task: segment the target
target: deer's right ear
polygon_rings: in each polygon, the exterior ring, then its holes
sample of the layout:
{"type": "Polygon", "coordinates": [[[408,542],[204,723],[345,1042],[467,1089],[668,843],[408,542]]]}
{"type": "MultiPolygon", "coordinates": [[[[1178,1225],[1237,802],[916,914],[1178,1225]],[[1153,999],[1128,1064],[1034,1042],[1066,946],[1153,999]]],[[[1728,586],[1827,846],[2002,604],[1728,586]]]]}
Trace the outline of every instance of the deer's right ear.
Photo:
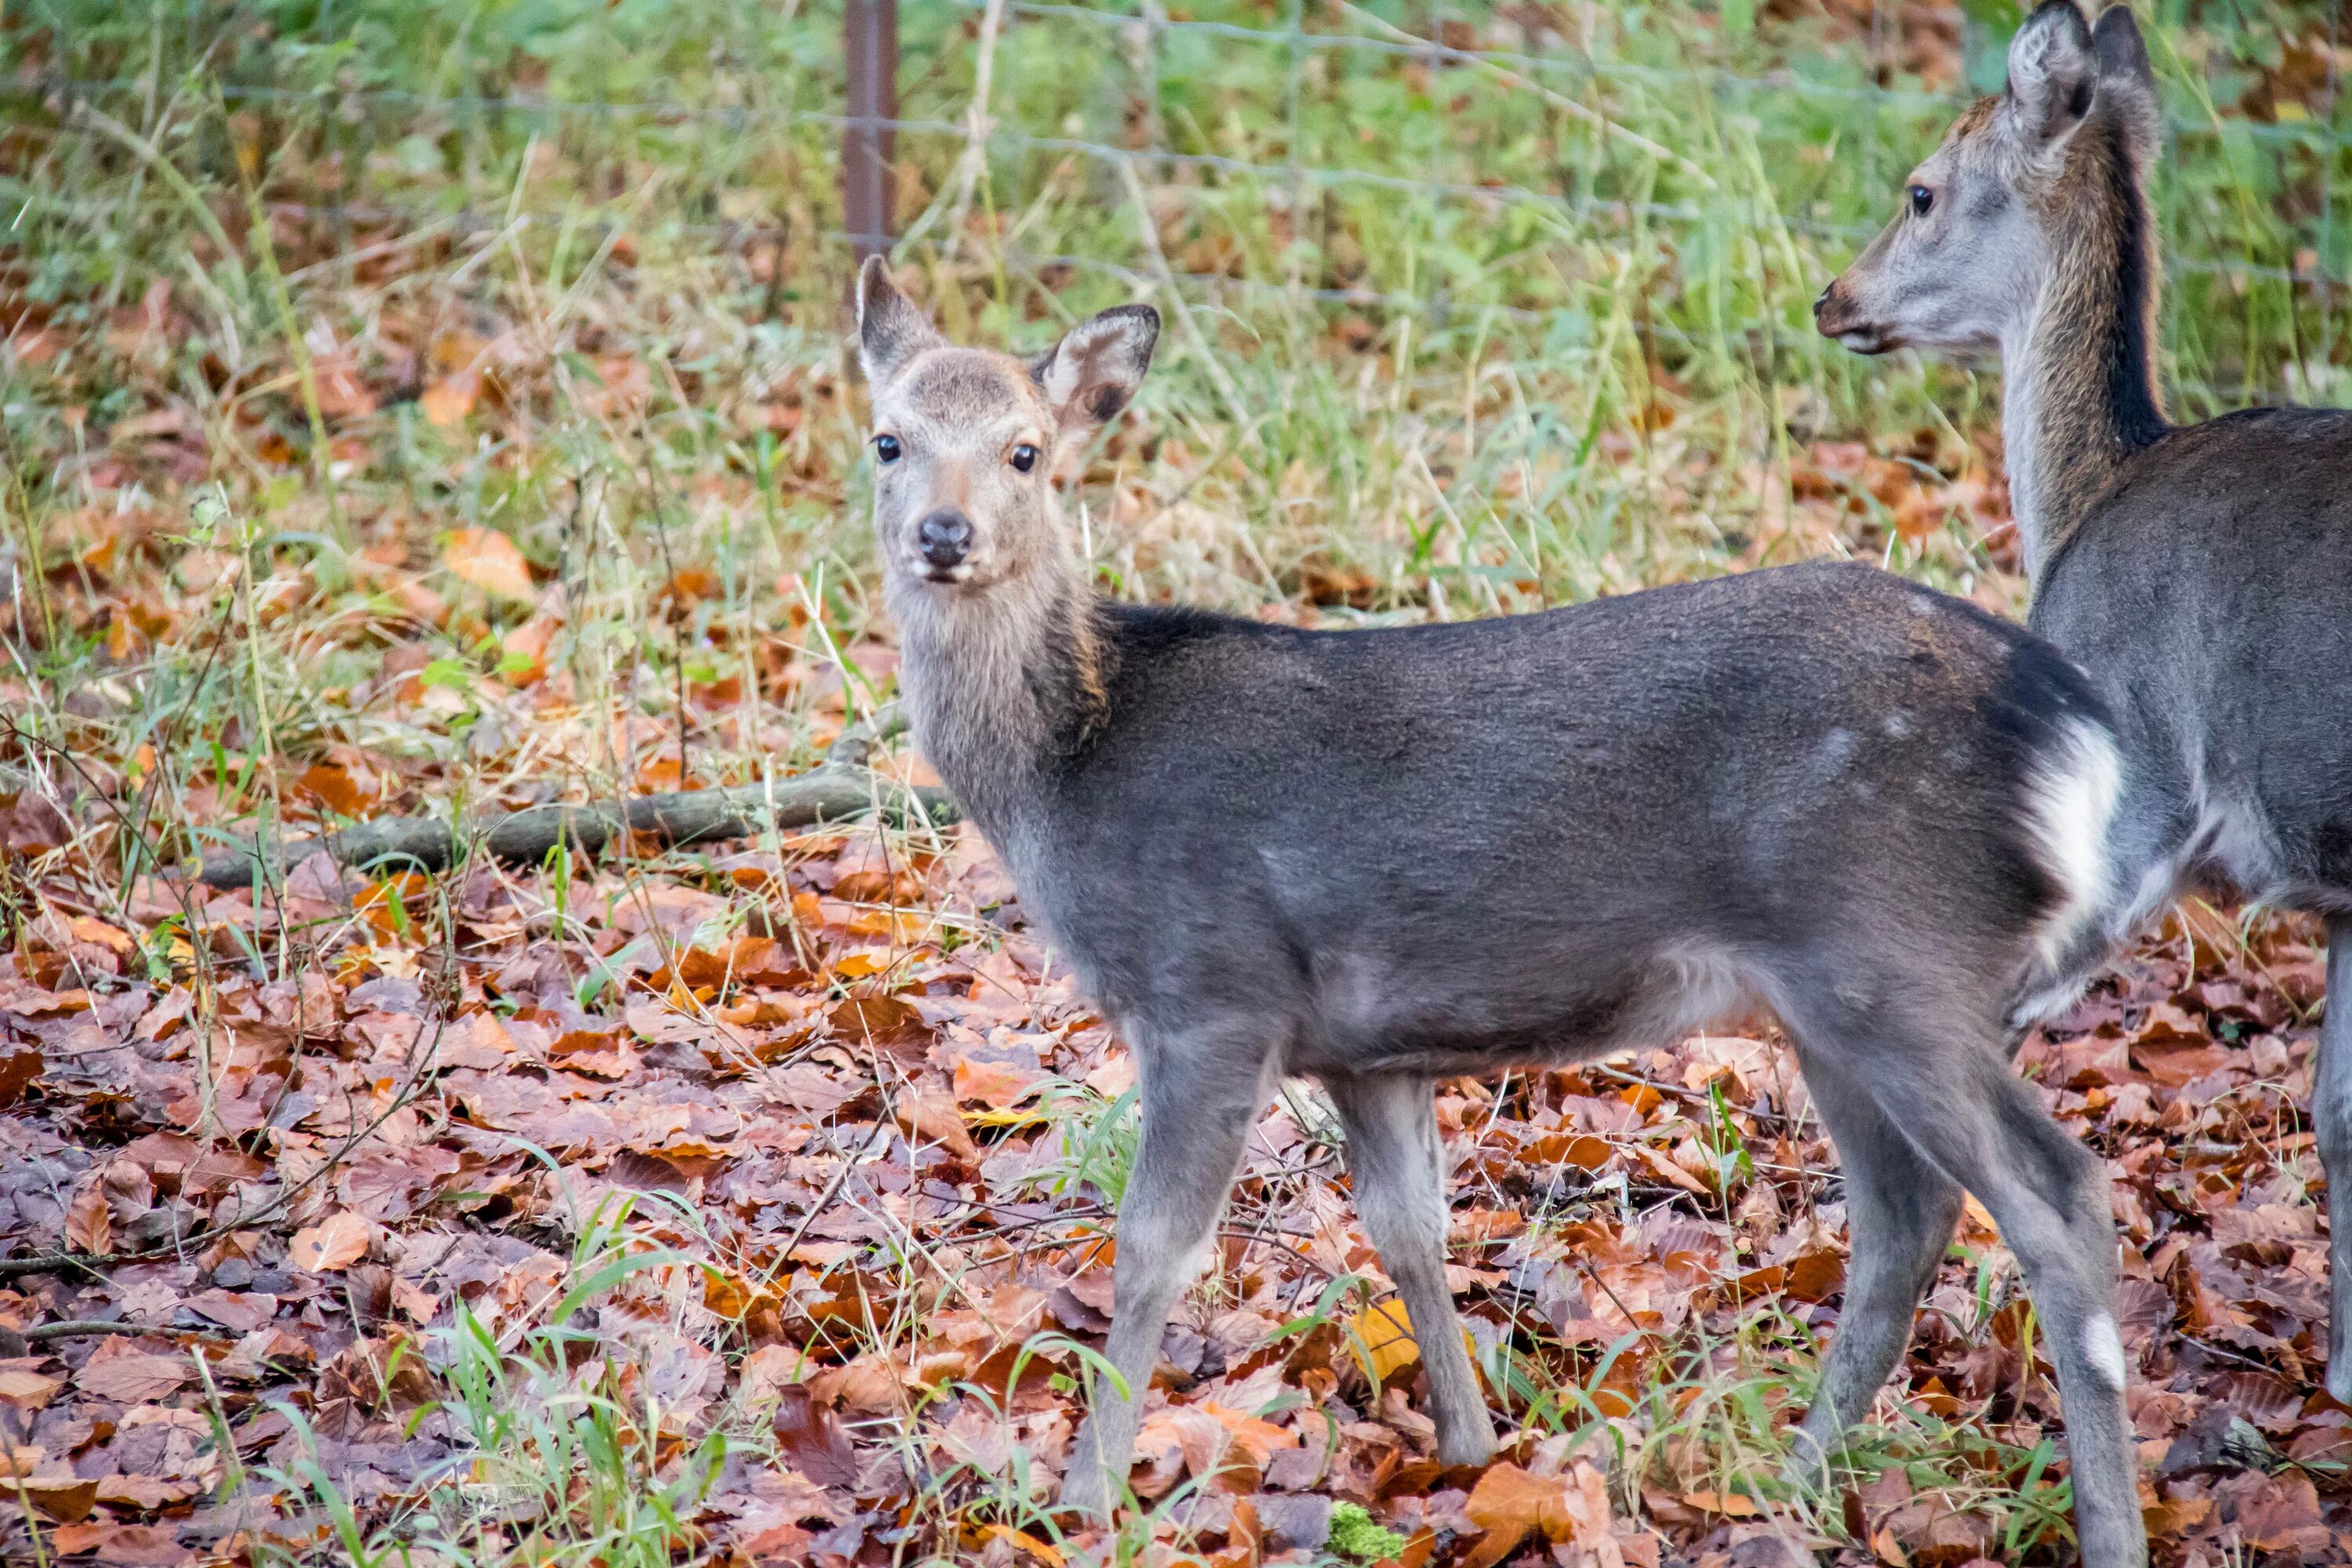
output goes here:
{"type": "Polygon", "coordinates": [[[887,262],[879,255],[868,258],[859,271],[856,294],[860,361],[870,386],[880,387],[893,378],[915,355],[941,341],[927,315],[899,292],[891,280],[887,262]]]}
{"type": "Polygon", "coordinates": [[[1149,367],[1160,329],[1160,313],[1150,306],[1139,304],[1108,309],[1073,328],[1055,348],[1031,363],[1031,374],[1066,428],[1106,423],[1128,405],[1149,367]]]}
{"type": "Polygon", "coordinates": [[[2092,36],[2098,73],[2098,92],[2102,100],[2111,102],[2125,126],[2143,167],[2155,156],[2161,129],[2161,110],[2155,78],[2144,39],[2128,4],[2114,4],[2099,13],[2092,36]]]}
{"type": "Polygon", "coordinates": [[[2011,129],[2032,153],[2059,142],[2080,123],[2090,110],[2097,72],[2090,29],[2074,0],[2044,0],[2023,23],[2009,47],[2006,110],[2011,129]]]}

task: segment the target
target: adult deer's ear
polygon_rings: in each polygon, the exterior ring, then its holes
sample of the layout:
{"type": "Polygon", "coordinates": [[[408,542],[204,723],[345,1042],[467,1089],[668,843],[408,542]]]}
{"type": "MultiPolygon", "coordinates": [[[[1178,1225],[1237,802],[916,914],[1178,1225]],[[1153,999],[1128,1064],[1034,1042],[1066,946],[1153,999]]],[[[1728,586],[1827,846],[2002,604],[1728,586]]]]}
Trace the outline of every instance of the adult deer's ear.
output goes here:
{"type": "Polygon", "coordinates": [[[925,313],[900,293],[890,279],[888,266],[879,255],[866,259],[859,272],[856,294],[860,361],[869,384],[877,388],[888,383],[919,353],[943,342],[925,313]]]}
{"type": "Polygon", "coordinates": [[[2034,154],[2063,141],[2089,112],[2097,76],[2090,30],[2074,0],[2044,0],[2025,21],[2009,47],[2006,112],[2011,130],[2034,154]]]}
{"type": "Polygon", "coordinates": [[[1055,347],[1031,362],[1031,374],[1066,427],[1100,426],[1119,413],[1130,401],[1148,369],[1160,328],[1160,313],[1151,306],[1137,304],[1107,310],[1073,328],[1055,347]]]}
{"type": "Polygon", "coordinates": [[[2115,4],[2101,12],[2091,33],[2097,72],[2097,95],[2102,103],[2108,103],[2123,123],[2143,167],[2156,153],[2161,131],[2161,111],[2154,74],[2142,35],[2128,4],[2115,4]]]}

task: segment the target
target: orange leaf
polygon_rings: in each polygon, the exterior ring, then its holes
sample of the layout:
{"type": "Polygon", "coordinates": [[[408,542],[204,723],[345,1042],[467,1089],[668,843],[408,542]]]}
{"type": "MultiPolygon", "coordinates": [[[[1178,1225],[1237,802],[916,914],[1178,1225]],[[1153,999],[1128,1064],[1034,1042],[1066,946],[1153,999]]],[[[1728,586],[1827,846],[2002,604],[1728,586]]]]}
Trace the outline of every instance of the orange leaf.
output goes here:
{"type": "Polygon", "coordinates": [[[1543,1163],[1569,1163],[1584,1170],[1598,1171],[1607,1165],[1614,1151],[1612,1145],[1603,1139],[1589,1134],[1568,1131],[1545,1132],[1523,1147],[1522,1153],[1533,1161],[1543,1163]]]}
{"type": "Polygon", "coordinates": [[[1012,1526],[992,1522],[982,1526],[980,1533],[984,1537],[1001,1540],[1053,1568],[1063,1568],[1065,1558],[1058,1549],[1012,1526]]]}
{"type": "Polygon", "coordinates": [[[119,958],[128,958],[135,952],[137,943],[130,934],[106,922],[89,916],[76,916],[69,921],[69,931],[74,942],[89,943],[104,948],[119,958]]]}
{"type": "Polygon", "coordinates": [[[1605,1479],[1591,1463],[1579,1459],[1565,1474],[1538,1478],[1508,1460],[1493,1465],[1483,1474],[1464,1507],[1466,1517],[1486,1532],[1465,1562],[1465,1568],[1490,1568],[1512,1552],[1529,1533],[1539,1531],[1549,1541],[1587,1546],[1601,1561],[1621,1561],[1611,1529],[1605,1479]]]}
{"type": "Polygon", "coordinates": [[[996,1109],[1006,1109],[1031,1096],[1044,1085],[1045,1074],[1002,1062],[962,1060],[957,1062],[954,1073],[954,1095],[959,1101],[976,1100],[996,1109]]]}
{"type": "Polygon", "coordinates": [[[467,528],[452,531],[443,544],[443,564],[457,577],[492,595],[509,598],[527,600],[536,596],[527,562],[519,547],[507,535],[491,529],[467,528]]]}
{"type": "Polygon", "coordinates": [[[319,1273],[340,1271],[364,1258],[370,1241],[370,1226],[361,1215],[348,1211],[337,1211],[315,1226],[298,1230],[289,1247],[289,1260],[305,1272],[319,1273]]]}
{"type": "Polygon", "coordinates": [[[419,405],[426,420],[436,427],[447,429],[461,426],[475,406],[480,389],[480,375],[478,370],[467,368],[438,379],[425,388],[419,398],[419,405]]]}
{"type": "Polygon", "coordinates": [[[501,639],[501,653],[507,657],[508,679],[518,687],[529,687],[545,676],[545,658],[555,631],[562,626],[560,617],[542,613],[535,616],[507,633],[501,639]],[[519,670],[508,668],[515,662],[523,665],[519,670]]]}
{"type": "Polygon", "coordinates": [[[1754,1500],[1743,1494],[1706,1490],[1681,1494],[1680,1500],[1686,1505],[1703,1512],[1730,1518],[1744,1518],[1756,1516],[1760,1510],[1754,1500]]]}
{"type": "Polygon", "coordinates": [[[372,794],[365,792],[348,768],[334,763],[320,763],[306,769],[300,780],[302,788],[316,797],[332,811],[348,817],[358,817],[373,798],[372,794]]]}

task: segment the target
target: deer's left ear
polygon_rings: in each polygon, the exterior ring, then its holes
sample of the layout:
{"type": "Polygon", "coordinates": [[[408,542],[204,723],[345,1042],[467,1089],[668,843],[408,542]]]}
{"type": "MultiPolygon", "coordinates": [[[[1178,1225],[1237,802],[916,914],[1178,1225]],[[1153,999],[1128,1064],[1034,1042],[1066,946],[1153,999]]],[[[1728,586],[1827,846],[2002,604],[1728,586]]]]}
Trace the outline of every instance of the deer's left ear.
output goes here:
{"type": "Polygon", "coordinates": [[[1137,304],[1108,309],[1074,328],[1052,349],[1031,363],[1031,376],[1053,407],[1063,427],[1088,427],[1105,424],[1130,402],[1150,364],[1160,327],[1160,314],[1151,306],[1137,304]]]}
{"type": "Polygon", "coordinates": [[[2011,127],[2031,152],[2038,153],[2063,140],[2089,112],[2097,79],[2091,33],[2074,0],[2044,0],[2020,27],[2009,48],[2006,110],[2011,127]]]}

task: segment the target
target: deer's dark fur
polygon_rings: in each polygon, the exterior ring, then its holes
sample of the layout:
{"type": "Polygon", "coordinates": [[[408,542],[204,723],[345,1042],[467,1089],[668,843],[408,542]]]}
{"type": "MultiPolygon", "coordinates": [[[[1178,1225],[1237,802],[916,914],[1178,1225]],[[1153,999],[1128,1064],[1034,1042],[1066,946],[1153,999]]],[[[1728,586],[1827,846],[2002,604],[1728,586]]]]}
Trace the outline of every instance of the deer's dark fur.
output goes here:
{"type": "Polygon", "coordinates": [[[2189,886],[2205,885],[2327,918],[2330,996],[2312,1106],[2328,1184],[2334,1301],[2326,1378],[2336,1397],[2352,1401],[2352,1005],[2333,999],[2352,978],[2352,412],[2284,407],[2245,411],[2199,425],[2168,425],[2157,400],[2152,359],[2158,280],[2146,186],[2158,144],[2156,91],[2143,40],[2127,7],[2112,5],[2090,26],[2069,0],[2049,0],[2031,16],[2012,47],[2010,90],[1971,110],[1911,180],[1940,193],[1927,217],[1900,216],[1823,295],[1822,330],[1869,352],[1904,344],[1962,354],[1998,350],[2009,386],[2003,425],[2018,527],[2035,589],[2029,623],[2084,665],[2114,707],[2124,748],[2124,789],[2109,847],[2120,895],[2099,936],[2117,942],[2189,886]]]}
{"type": "Polygon", "coordinates": [[[1231,1184],[1247,1130],[1286,1073],[1319,1079],[1343,1119],[1355,1202],[1418,1331],[1442,1457],[1464,1464],[1492,1454],[1492,1425],[1444,1284],[1444,1163],[1431,1110],[1433,1079],[1664,1043],[1707,1020],[1761,1003],[1788,1025],[1845,1163],[1855,1249],[1844,1321],[1805,1432],[1816,1457],[1871,1400],[1896,1359],[1968,1187],[1985,1200],[2030,1271],[2068,1402],[2084,1536],[2100,1568],[2138,1561],[2138,1516],[2111,1295],[2116,1249],[2102,1171],[2007,1070],[2013,1011],[2067,990],[2077,933],[2109,897],[2101,852],[2116,772],[2103,708],[2073,667],[2033,637],[1958,602],[1859,565],[1792,567],[1481,623],[1328,634],[1101,601],[1057,517],[1042,450],[1123,406],[1149,361],[1157,319],[1133,309],[1092,319],[1035,364],[940,342],[874,263],[862,275],[862,343],[876,397],[877,537],[917,739],[1138,1058],[1143,1138],[1118,1221],[1117,1311],[1107,1352],[1131,1395],[1101,1388],[1064,1499],[1095,1508],[1125,1476],[1141,1397],[1169,1313],[1231,1184]]]}

